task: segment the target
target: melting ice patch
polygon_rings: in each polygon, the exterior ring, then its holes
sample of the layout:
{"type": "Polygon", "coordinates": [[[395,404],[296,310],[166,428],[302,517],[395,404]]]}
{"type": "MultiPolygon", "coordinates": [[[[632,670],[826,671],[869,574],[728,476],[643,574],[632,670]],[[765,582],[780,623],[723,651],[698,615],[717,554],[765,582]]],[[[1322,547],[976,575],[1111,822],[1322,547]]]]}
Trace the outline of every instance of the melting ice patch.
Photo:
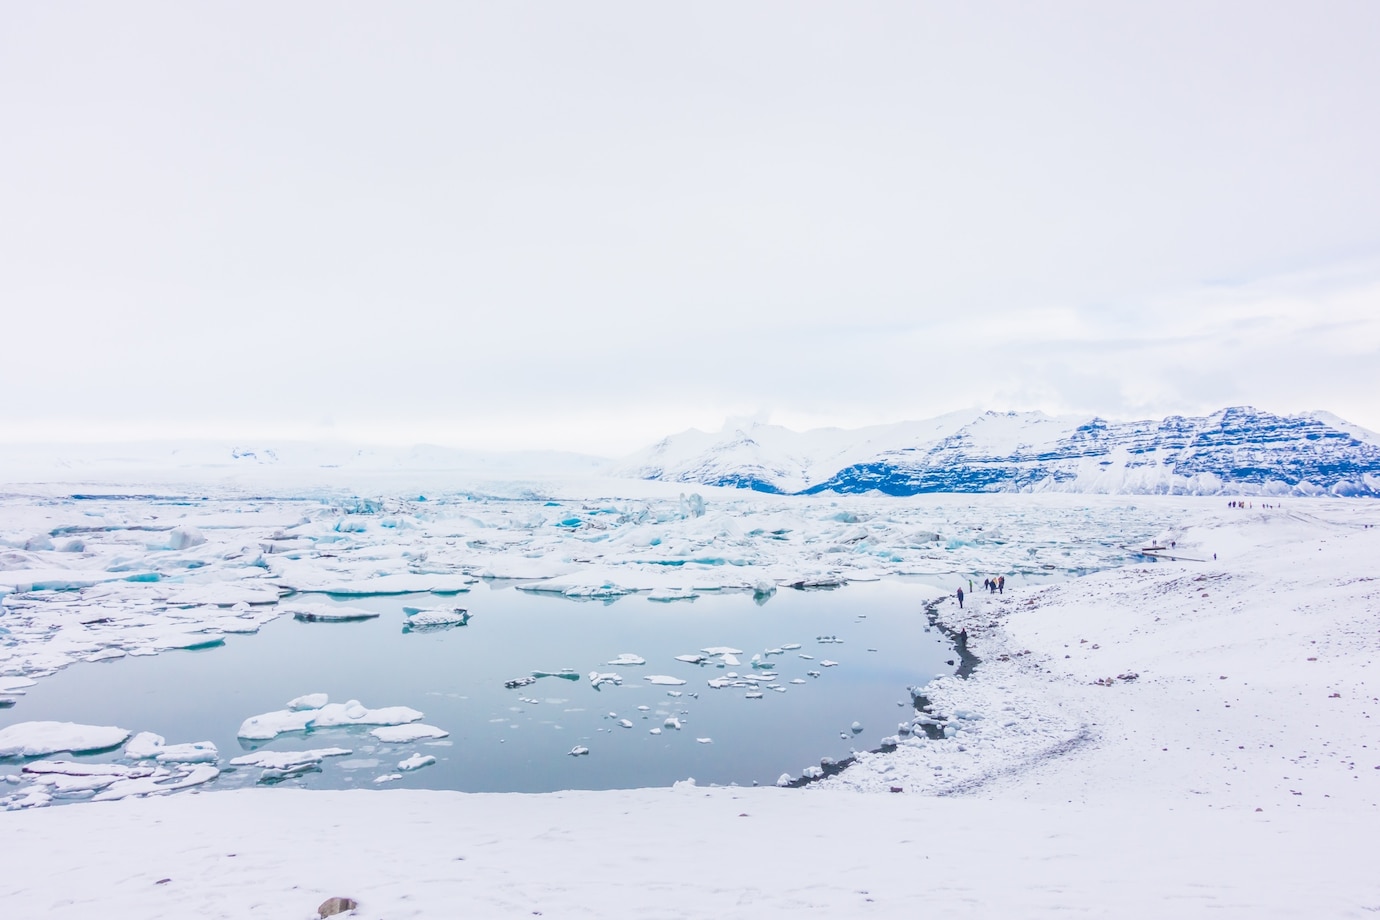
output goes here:
{"type": "Polygon", "coordinates": [[[449,732],[435,726],[417,723],[403,725],[378,727],[370,731],[371,735],[380,741],[386,743],[409,743],[424,740],[443,738],[448,736],[449,732]]]}
{"type": "Polygon", "coordinates": [[[355,607],[317,603],[300,603],[289,605],[279,605],[283,612],[291,614],[295,619],[304,622],[345,622],[371,619],[380,616],[377,612],[355,607]]]}

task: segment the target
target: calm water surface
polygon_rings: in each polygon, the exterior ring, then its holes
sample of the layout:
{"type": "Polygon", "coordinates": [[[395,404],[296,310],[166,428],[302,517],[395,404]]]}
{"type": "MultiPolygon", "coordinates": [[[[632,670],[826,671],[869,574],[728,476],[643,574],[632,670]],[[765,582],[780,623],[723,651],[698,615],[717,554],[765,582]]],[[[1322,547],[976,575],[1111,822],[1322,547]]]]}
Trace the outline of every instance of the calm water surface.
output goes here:
{"type": "MultiPolygon", "coordinates": [[[[116,726],[161,734],[171,743],[212,740],[220,749],[223,774],[212,787],[246,786],[259,780],[258,768],[228,769],[228,759],[250,749],[351,748],[352,756],[324,760],[321,771],[284,782],[311,788],[369,787],[411,753],[433,754],[439,761],[390,784],[403,787],[528,792],[665,785],[691,776],[701,783],[772,783],[783,772],[795,775],[824,757],[843,758],[853,749],[872,749],[912,712],[907,688],[952,671],[953,647],[928,627],[923,605],[938,593],[931,587],[892,580],[827,591],[782,591],[760,606],[746,594],[705,594],[692,601],[661,603],[636,595],[605,604],[526,594],[508,585],[480,585],[471,593],[444,598],[425,595],[349,599],[348,604],[381,612],[376,620],[340,623],[274,621],[255,635],[227,635],[225,647],[77,665],[39,681],[12,709],[0,710],[0,726],[39,718],[116,726]],[[283,708],[288,700],[309,692],[327,692],[334,703],[356,698],[369,708],[404,705],[424,712],[424,722],[451,732],[440,742],[389,745],[376,742],[365,728],[326,729],[255,743],[237,740],[236,731],[246,717],[283,708]],[[749,675],[751,654],[792,643],[802,647],[770,658],[786,692],[764,691],[761,699],[748,699],[743,688],[710,689],[705,682],[731,671],[749,675]],[[403,633],[403,606],[465,606],[473,615],[467,627],[403,633]],[[743,649],[741,668],[702,667],[674,659],[712,645],[743,649]],[[505,689],[504,682],[540,670],[579,672],[578,682],[549,677],[518,689],[505,689]],[[595,690],[585,675],[594,670],[621,673],[624,683],[595,690]],[[607,662],[624,651],[645,657],[645,666],[610,666],[607,662]],[[688,682],[672,688],[649,684],[644,676],[672,675],[688,682]],[[684,727],[651,733],[674,715],[684,727]],[[576,745],[591,749],[587,756],[569,756],[576,745]],[[843,643],[820,643],[819,636],[837,636],[843,643]]],[[[116,760],[119,752],[80,759],[116,760]]]]}

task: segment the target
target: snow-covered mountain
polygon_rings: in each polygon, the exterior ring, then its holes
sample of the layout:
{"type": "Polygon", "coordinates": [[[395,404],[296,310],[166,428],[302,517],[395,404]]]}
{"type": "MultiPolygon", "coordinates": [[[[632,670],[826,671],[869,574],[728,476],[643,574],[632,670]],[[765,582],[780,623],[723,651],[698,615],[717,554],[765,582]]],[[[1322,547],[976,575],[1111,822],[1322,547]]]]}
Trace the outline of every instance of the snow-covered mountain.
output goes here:
{"type": "Polygon", "coordinates": [[[713,434],[691,430],[668,438],[624,461],[617,473],[636,478],[739,487],[774,493],[872,492],[901,495],[935,492],[1023,492],[1050,491],[1145,494],[1355,495],[1380,497],[1380,436],[1321,411],[1284,417],[1250,407],[1231,407],[1204,417],[1171,416],[1159,421],[1112,422],[1099,418],[1051,417],[1039,412],[954,413],[931,420],[853,430],[823,429],[801,433],[759,422],[713,434]]]}

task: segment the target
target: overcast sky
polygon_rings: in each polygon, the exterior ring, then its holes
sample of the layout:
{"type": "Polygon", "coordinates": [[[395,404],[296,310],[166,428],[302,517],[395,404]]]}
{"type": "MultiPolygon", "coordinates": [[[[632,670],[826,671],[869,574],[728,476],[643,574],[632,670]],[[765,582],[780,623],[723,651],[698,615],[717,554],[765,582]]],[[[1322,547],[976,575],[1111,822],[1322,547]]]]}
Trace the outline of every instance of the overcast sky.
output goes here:
{"type": "Polygon", "coordinates": [[[1322,408],[1380,430],[1380,3],[645,3],[179,3],[8,3],[0,7],[0,437],[8,439],[187,437],[331,438],[624,453],[689,426],[717,430],[728,416],[754,416],[798,428],[921,419],[966,406],[1142,418],[1248,403],[1282,413],[1322,408]]]}

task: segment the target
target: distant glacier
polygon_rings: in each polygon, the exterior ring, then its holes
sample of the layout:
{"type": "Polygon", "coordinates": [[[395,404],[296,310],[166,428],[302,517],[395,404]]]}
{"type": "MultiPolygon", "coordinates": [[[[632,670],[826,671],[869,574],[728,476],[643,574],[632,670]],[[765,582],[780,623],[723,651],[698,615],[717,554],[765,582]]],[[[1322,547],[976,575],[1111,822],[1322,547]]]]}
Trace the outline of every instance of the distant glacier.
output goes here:
{"type": "Polygon", "coordinates": [[[773,494],[872,493],[906,496],[927,493],[1031,493],[1044,491],[1113,494],[1163,494],[1281,496],[1318,495],[1380,497],[1380,436],[1322,411],[1286,417],[1244,406],[1227,408],[1203,417],[1172,416],[1156,421],[1113,422],[1096,417],[1052,417],[1039,412],[954,413],[931,420],[853,430],[823,429],[801,433],[759,422],[714,434],[692,431],[669,437],[620,464],[615,473],[632,478],[745,488],[773,494]]]}

